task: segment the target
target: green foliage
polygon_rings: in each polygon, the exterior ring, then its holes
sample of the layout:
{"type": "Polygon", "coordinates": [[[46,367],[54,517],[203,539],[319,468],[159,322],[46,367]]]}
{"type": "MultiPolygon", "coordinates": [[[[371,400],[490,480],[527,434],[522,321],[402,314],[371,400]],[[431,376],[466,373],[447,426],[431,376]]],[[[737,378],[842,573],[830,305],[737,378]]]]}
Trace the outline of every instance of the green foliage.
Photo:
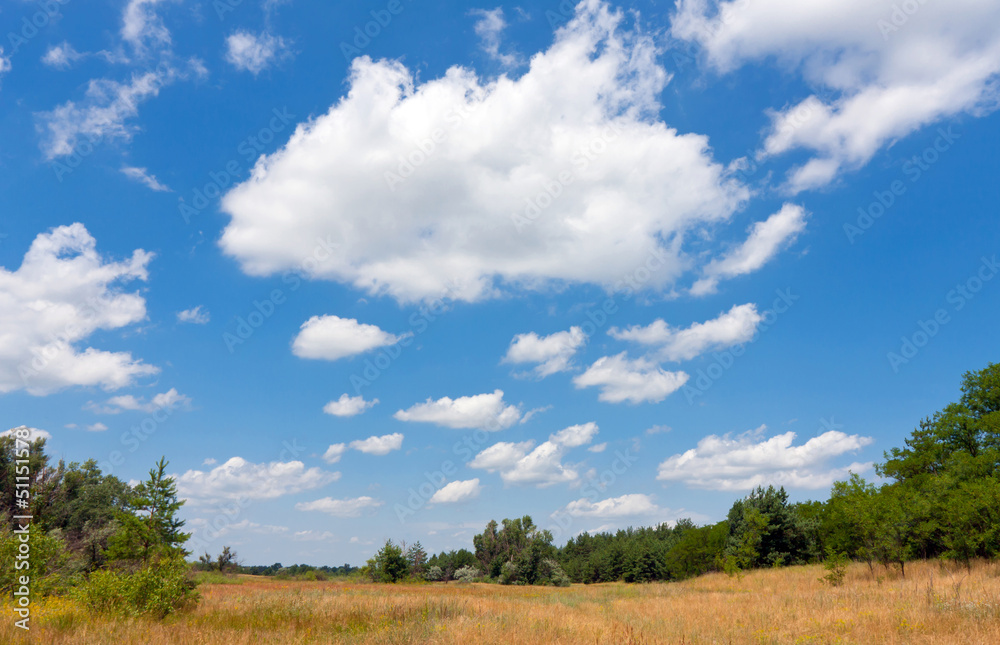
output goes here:
{"type": "Polygon", "coordinates": [[[431,581],[440,581],[444,579],[444,571],[440,566],[434,565],[429,567],[427,571],[424,575],[425,579],[431,581]]]}
{"type": "Polygon", "coordinates": [[[803,564],[813,559],[816,547],[810,539],[810,527],[796,511],[796,507],[788,503],[788,495],[784,488],[776,489],[771,485],[766,489],[759,487],[745,498],[734,503],[728,515],[730,534],[725,556],[743,570],[763,566],[772,566],[776,563],[790,564],[803,564]]]}
{"type": "Polygon", "coordinates": [[[183,558],[188,552],[183,549],[183,544],[191,535],[180,531],[185,523],[175,515],[185,502],[178,500],[175,480],[166,475],[167,462],[162,458],[149,473],[149,478],[135,487],[127,509],[116,514],[117,529],[109,540],[106,555],[112,561],[148,562],[156,558],[183,558]]]}
{"type": "Polygon", "coordinates": [[[481,571],[475,567],[471,566],[464,566],[455,571],[454,577],[456,581],[470,583],[479,580],[482,576],[481,571]]]}
{"type": "Polygon", "coordinates": [[[21,577],[27,575],[32,596],[38,597],[62,592],[71,581],[70,556],[58,530],[47,534],[35,524],[28,525],[28,533],[17,533],[10,522],[4,520],[0,530],[0,593],[9,595],[17,588],[21,586],[21,577]],[[24,558],[21,547],[25,542],[28,546],[29,558],[24,558]]]}
{"type": "Polygon", "coordinates": [[[144,616],[158,619],[192,606],[197,602],[198,596],[193,582],[188,576],[189,566],[180,557],[152,561],[133,571],[121,569],[100,570],[92,572],[84,583],[74,590],[74,597],[95,614],[116,616],[144,616]]]}
{"type": "Polygon", "coordinates": [[[36,521],[47,531],[59,530],[67,545],[74,555],[74,568],[83,571],[90,571],[105,563],[104,552],[107,548],[109,539],[119,526],[114,522],[117,514],[127,509],[133,493],[128,484],[115,477],[102,474],[95,460],[91,459],[81,464],[60,462],[57,468],[48,470],[38,484],[34,494],[36,521]]]}
{"type": "Polygon", "coordinates": [[[846,554],[842,552],[835,552],[832,548],[828,547],[826,557],[824,561],[824,567],[827,572],[820,580],[832,586],[836,587],[842,585],[846,575],[849,560],[846,554]]]}
{"type": "Polygon", "coordinates": [[[486,571],[488,576],[497,579],[503,584],[526,585],[540,585],[555,584],[554,575],[561,580],[566,574],[555,560],[556,550],[552,545],[552,535],[550,531],[538,529],[529,515],[512,520],[505,518],[499,531],[496,521],[489,522],[483,533],[474,537],[473,541],[476,548],[476,558],[486,571]],[[545,562],[550,560],[556,564],[554,568],[545,562]]]}
{"type": "Polygon", "coordinates": [[[374,557],[366,562],[372,580],[376,582],[395,583],[407,577],[410,573],[409,564],[404,554],[402,547],[395,544],[390,540],[386,540],[385,544],[374,557]]]}
{"type": "Polygon", "coordinates": [[[419,578],[423,578],[427,563],[428,557],[419,540],[406,550],[405,557],[410,575],[419,578]]]}

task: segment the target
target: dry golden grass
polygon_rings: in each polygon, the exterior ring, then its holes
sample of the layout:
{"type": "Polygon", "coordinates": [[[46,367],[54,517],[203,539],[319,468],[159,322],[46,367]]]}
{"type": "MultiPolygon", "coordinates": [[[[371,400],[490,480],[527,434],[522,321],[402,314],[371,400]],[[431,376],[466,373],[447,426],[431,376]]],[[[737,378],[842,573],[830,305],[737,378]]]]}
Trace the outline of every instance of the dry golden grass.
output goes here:
{"type": "Polygon", "coordinates": [[[832,588],[818,581],[824,570],[818,566],[755,571],[738,580],[717,573],[681,583],[639,585],[609,584],[563,588],[531,588],[476,584],[375,585],[334,582],[293,582],[246,577],[241,585],[202,585],[202,603],[191,612],[159,622],[141,620],[117,621],[89,618],[69,600],[52,600],[36,606],[30,639],[14,627],[10,607],[3,608],[0,643],[190,645],[281,643],[436,644],[501,643],[533,645],[553,643],[816,644],[841,643],[978,645],[1000,643],[1000,563],[980,563],[968,571],[958,566],[927,562],[908,565],[906,578],[878,567],[873,575],[863,563],[850,566],[844,586],[832,588]]]}

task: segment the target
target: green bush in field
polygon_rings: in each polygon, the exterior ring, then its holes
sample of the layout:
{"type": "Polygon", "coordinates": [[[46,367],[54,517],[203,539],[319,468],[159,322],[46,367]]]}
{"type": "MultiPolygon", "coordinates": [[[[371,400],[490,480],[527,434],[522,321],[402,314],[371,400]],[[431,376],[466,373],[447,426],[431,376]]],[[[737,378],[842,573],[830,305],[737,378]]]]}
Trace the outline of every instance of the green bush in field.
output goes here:
{"type": "Polygon", "coordinates": [[[454,578],[460,582],[473,582],[479,579],[482,574],[477,568],[469,566],[465,566],[455,571],[454,578]]]}
{"type": "Polygon", "coordinates": [[[118,616],[144,616],[154,618],[161,618],[195,604],[198,598],[194,583],[188,577],[189,567],[182,559],[175,558],[151,562],[134,571],[109,569],[92,572],[86,581],[74,590],[74,597],[95,614],[118,616]]]}
{"type": "Polygon", "coordinates": [[[849,561],[845,553],[841,552],[836,552],[833,548],[828,546],[827,549],[827,556],[824,562],[824,567],[828,573],[819,579],[832,586],[841,586],[845,578],[849,561]]]}
{"type": "Polygon", "coordinates": [[[22,576],[28,576],[32,596],[42,596],[59,593],[69,584],[71,578],[68,563],[70,555],[58,529],[47,534],[36,525],[30,524],[27,543],[30,550],[30,567],[19,569],[17,556],[22,543],[21,536],[12,530],[9,523],[4,523],[0,528],[0,593],[9,595],[18,587],[22,576]]]}

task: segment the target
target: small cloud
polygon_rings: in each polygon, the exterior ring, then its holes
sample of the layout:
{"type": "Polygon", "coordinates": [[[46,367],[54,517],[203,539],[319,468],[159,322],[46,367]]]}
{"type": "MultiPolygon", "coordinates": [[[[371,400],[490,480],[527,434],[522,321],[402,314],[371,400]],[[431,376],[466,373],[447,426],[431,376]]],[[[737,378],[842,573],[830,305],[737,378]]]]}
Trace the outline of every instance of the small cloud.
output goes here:
{"type": "Polygon", "coordinates": [[[207,458],[203,461],[203,465],[209,466],[214,465],[217,463],[217,459],[213,458],[207,458]]]}
{"type": "Polygon", "coordinates": [[[181,311],[177,313],[177,318],[178,322],[202,325],[210,322],[210,315],[208,311],[203,310],[202,305],[199,305],[193,308],[181,311]]]}
{"type": "Polygon", "coordinates": [[[287,52],[286,42],[280,37],[276,37],[266,32],[259,34],[254,34],[247,31],[237,31],[229,36],[226,41],[227,49],[226,60],[238,69],[251,72],[255,76],[272,65],[279,56],[287,52]]]}
{"type": "Polygon", "coordinates": [[[685,384],[689,377],[685,372],[666,372],[656,364],[644,358],[630,360],[623,352],[614,356],[606,356],[599,359],[584,372],[573,379],[574,385],[578,388],[597,386],[601,388],[599,400],[611,403],[620,403],[626,401],[635,404],[646,402],[658,403],[685,384]]]}
{"type": "Polygon", "coordinates": [[[456,429],[481,429],[489,431],[503,430],[517,423],[521,418],[520,407],[504,403],[502,390],[497,389],[494,392],[456,398],[444,397],[437,400],[428,399],[423,403],[416,404],[405,410],[398,410],[394,415],[395,419],[406,422],[423,422],[456,429]]]}
{"type": "Polygon", "coordinates": [[[477,498],[481,491],[480,480],[476,478],[471,480],[451,482],[438,490],[430,499],[428,503],[457,503],[477,498]]]}
{"type": "Polygon", "coordinates": [[[328,446],[329,447],[322,457],[325,462],[329,464],[333,464],[339,462],[342,456],[347,449],[346,445],[343,443],[339,443],[328,446]]]}
{"type": "Polygon", "coordinates": [[[384,331],[374,325],[360,323],[354,319],[343,318],[333,315],[314,316],[301,325],[300,331],[293,342],[292,348],[293,354],[301,358],[327,360],[331,361],[348,357],[382,347],[393,345],[410,335],[409,333],[399,336],[384,331]]]}
{"type": "Polygon", "coordinates": [[[502,33],[507,25],[502,7],[498,7],[492,10],[475,9],[470,11],[470,15],[479,17],[474,26],[474,31],[481,41],[480,47],[492,58],[500,63],[505,67],[513,67],[519,64],[519,59],[517,55],[501,53],[500,48],[502,33]]]}
{"type": "Polygon", "coordinates": [[[68,429],[74,429],[78,427],[79,426],[75,423],[69,423],[68,425],[67,423],[64,427],[68,429]]]}
{"type": "Polygon", "coordinates": [[[359,517],[366,509],[373,509],[383,505],[383,501],[366,496],[350,499],[335,499],[328,497],[309,502],[301,502],[296,504],[294,509],[302,511],[317,511],[329,514],[334,517],[345,518],[359,517]]]}
{"type": "Polygon", "coordinates": [[[340,417],[351,417],[362,413],[374,406],[380,401],[377,398],[367,402],[361,395],[353,397],[346,393],[335,401],[331,401],[324,406],[323,411],[328,414],[340,417]]]}
{"type": "Polygon", "coordinates": [[[542,337],[534,332],[519,334],[512,339],[506,355],[501,362],[518,364],[529,363],[536,363],[534,371],[539,379],[558,372],[566,371],[572,368],[572,358],[587,341],[581,327],[574,326],[570,330],[555,333],[542,337]]]}
{"type": "Polygon", "coordinates": [[[121,168],[121,173],[133,180],[145,185],[152,190],[158,192],[172,192],[171,189],[159,182],[155,176],[149,173],[145,167],[126,167],[121,168]]]}
{"type": "Polygon", "coordinates": [[[51,434],[47,431],[22,425],[0,433],[0,437],[13,436],[20,431],[22,435],[24,430],[28,430],[28,435],[27,440],[30,442],[40,439],[51,440],[51,434]]]}
{"type": "Polygon", "coordinates": [[[102,423],[98,422],[86,427],[87,431],[94,432],[100,432],[108,430],[108,426],[102,423]]]}
{"type": "Polygon", "coordinates": [[[80,60],[88,56],[77,51],[67,42],[65,41],[60,44],[50,47],[42,58],[42,62],[47,65],[59,69],[67,69],[80,60]]]}
{"type": "Polygon", "coordinates": [[[597,444],[586,449],[593,453],[600,453],[605,451],[609,443],[605,442],[603,443],[597,444]]]}
{"type": "Polygon", "coordinates": [[[382,456],[401,448],[404,437],[403,433],[396,433],[380,436],[372,436],[364,440],[360,440],[352,441],[349,446],[350,448],[366,454],[382,456]]]}
{"type": "Polygon", "coordinates": [[[132,395],[121,395],[110,398],[103,404],[97,404],[91,401],[83,407],[98,414],[118,414],[124,411],[135,411],[151,413],[161,410],[190,409],[191,399],[187,396],[179,393],[174,387],[167,391],[156,395],[148,401],[143,397],[136,397],[132,395]]]}
{"type": "Polygon", "coordinates": [[[669,433],[673,430],[670,426],[662,425],[655,425],[645,430],[645,434],[650,436],[652,435],[669,433]]]}

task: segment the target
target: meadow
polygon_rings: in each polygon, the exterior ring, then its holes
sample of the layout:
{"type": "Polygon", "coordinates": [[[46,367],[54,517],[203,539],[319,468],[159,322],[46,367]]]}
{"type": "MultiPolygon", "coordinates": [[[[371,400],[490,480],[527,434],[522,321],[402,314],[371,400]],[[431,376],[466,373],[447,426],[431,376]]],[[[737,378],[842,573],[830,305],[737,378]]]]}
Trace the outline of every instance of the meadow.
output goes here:
{"type": "Polygon", "coordinates": [[[504,643],[532,645],[550,643],[805,644],[1000,644],[1000,563],[980,561],[968,569],[950,562],[910,562],[904,579],[898,571],[852,563],[842,586],[833,587],[820,581],[825,569],[817,565],[754,570],[740,578],[714,573],[679,583],[573,585],[565,588],[452,583],[390,584],[280,580],[247,575],[200,585],[202,600],[193,610],[158,621],[140,618],[124,620],[92,617],[70,600],[52,599],[35,605],[30,636],[15,628],[10,607],[4,607],[0,642],[62,644],[241,644],[278,643],[439,644],[504,643]]]}

